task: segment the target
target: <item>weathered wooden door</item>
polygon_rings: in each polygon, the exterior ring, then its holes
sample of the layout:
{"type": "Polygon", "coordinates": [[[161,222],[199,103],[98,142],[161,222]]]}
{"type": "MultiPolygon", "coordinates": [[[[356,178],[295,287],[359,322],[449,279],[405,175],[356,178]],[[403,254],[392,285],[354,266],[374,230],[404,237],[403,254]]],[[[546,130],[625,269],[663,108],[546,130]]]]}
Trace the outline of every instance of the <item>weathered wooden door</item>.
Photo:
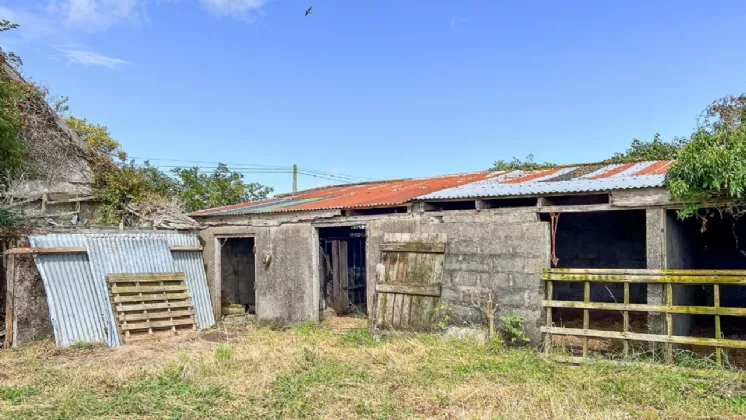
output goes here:
{"type": "Polygon", "coordinates": [[[376,327],[381,328],[420,330],[431,329],[434,321],[434,313],[439,301],[441,293],[445,250],[445,235],[437,234],[385,234],[381,249],[381,263],[377,265],[376,304],[376,327]]]}

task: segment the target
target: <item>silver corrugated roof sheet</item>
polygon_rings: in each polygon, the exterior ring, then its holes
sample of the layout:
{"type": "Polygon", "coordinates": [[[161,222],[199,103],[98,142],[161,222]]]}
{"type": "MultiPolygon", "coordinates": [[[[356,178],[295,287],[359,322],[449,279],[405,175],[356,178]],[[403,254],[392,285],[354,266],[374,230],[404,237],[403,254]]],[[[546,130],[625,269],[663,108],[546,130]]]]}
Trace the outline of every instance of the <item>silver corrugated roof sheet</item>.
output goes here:
{"type": "MultiPolygon", "coordinates": [[[[78,342],[94,343],[101,342],[109,342],[106,332],[110,326],[109,315],[102,303],[103,298],[100,294],[100,289],[96,286],[91,270],[87,253],[76,253],[74,254],[47,254],[34,256],[35,263],[41,275],[45,290],[56,343],[61,346],[68,346],[78,342]]],[[[86,241],[82,235],[47,235],[45,236],[29,236],[31,247],[86,247],[86,241]]]]}
{"type": "MultiPolygon", "coordinates": [[[[193,303],[197,311],[197,327],[201,329],[210,327],[215,324],[215,320],[206,276],[204,268],[203,252],[189,252],[178,251],[171,252],[177,272],[184,272],[187,286],[192,297],[193,303]]],[[[163,233],[169,246],[201,246],[200,242],[197,236],[193,234],[177,233],[163,233]]]]}
{"type": "Polygon", "coordinates": [[[418,197],[414,200],[458,199],[466,198],[508,197],[534,195],[591,192],[644,188],[663,187],[665,180],[665,172],[670,164],[667,160],[626,164],[590,165],[527,172],[521,171],[510,171],[488,179],[436,192],[418,197]]]}
{"type": "Polygon", "coordinates": [[[94,233],[35,235],[30,237],[31,247],[63,247],[67,246],[86,247],[89,253],[70,254],[36,255],[35,260],[44,283],[57,345],[68,346],[77,342],[106,342],[113,347],[121,344],[109,299],[105,276],[110,273],[183,272],[197,314],[198,328],[205,328],[215,324],[201,252],[170,252],[169,245],[200,245],[196,235],[190,234],[152,232],[118,233],[94,233]]]}

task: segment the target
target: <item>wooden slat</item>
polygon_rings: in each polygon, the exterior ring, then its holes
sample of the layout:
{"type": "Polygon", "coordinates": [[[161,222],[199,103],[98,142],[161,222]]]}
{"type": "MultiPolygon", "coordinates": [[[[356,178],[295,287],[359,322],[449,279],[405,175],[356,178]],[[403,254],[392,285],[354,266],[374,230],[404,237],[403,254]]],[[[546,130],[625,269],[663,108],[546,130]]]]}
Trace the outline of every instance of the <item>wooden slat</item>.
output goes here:
{"type": "Polygon", "coordinates": [[[136,302],[172,300],[178,300],[189,299],[190,295],[187,293],[172,293],[170,294],[149,295],[137,296],[116,296],[112,297],[113,303],[131,303],[136,302]]]}
{"type": "Polygon", "coordinates": [[[633,304],[594,302],[587,303],[580,301],[552,301],[544,300],[540,303],[543,307],[599,310],[622,311],[657,313],[689,314],[704,315],[718,315],[727,316],[746,317],[746,308],[715,307],[674,305],[670,307],[663,305],[633,304]]]}
{"type": "MultiPolygon", "coordinates": [[[[623,311],[622,314],[622,331],[626,333],[629,332],[629,311],[623,311]]],[[[629,305],[629,283],[624,283],[624,306],[629,305]]],[[[629,356],[629,340],[624,340],[622,353],[626,360],[629,356]]],[[[670,310],[670,307],[666,308],[670,310]]]]}
{"type": "Polygon", "coordinates": [[[627,333],[611,331],[595,330],[586,330],[574,328],[548,327],[541,327],[541,332],[550,334],[600,338],[621,339],[666,343],[696,345],[701,346],[716,346],[732,348],[746,349],[746,340],[718,339],[708,338],[677,336],[671,336],[629,332],[627,333]]]}
{"type": "Polygon", "coordinates": [[[146,293],[180,292],[189,290],[185,284],[180,285],[138,286],[121,286],[115,285],[111,286],[111,293],[116,294],[146,293]]]}
{"type": "Polygon", "coordinates": [[[4,255],[18,255],[41,254],[57,254],[80,253],[86,253],[87,249],[84,247],[60,247],[38,248],[29,247],[27,248],[13,248],[5,251],[4,255]]]}
{"type": "Polygon", "coordinates": [[[721,275],[705,276],[683,275],[647,274],[619,274],[599,273],[595,274],[577,273],[554,273],[545,271],[541,278],[544,280],[571,282],[584,282],[589,281],[593,282],[614,283],[664,284],[746,284],[746,272],[741,275],[721,275]]]}
{"type": "Polygon", "coordinates": [[[121,321],[142,321],[151,319],[176,318],[191,316],[196,314],[196,311],[192,310],[185,310],[183,311],[174,311],[154,312],[131,314],[121,314],[117,316],[117,319],[121,321]]]}
{"type": "Polygon", "coordinates": [[[144,303],[134,304],[122,304],[116,305],[115,310],[117,312],[147,311],[153,310],[164,309],[172,309],[177,308],[192,307],[192,303],[189,301],[178,301],[176,302],[153,303],[149,304],[144,303]]]}
{"type": "Polygon", "coordinates": [[[408,242],[390,242],[381,244],[381,251],[388,252],[434,253],[445,253],[445,243],[408,242]]]}
{"type": "Polygon", "coordinates": [[[177,329],[175,332],[170,330],[151,333],[136,333],[131,335],[123,341],[128,344],[145,341],[149,341],[178,336],[186,334],[190,334],[196,331],[192,329],[181,328],[183,329],[177,329]]]}
{"type": "Polygon", "coordinates": [[[144,322],[127,324],[122,326],[122,330],[138,330],[154,328],[158,328],[178,326],[185,325],[191,325],[195,324],[195,320],[192,318],[188,319],[177,319],[165,321],[144,322]]]}
{"type": "Polygon", "coordinates": [[[174,246],[169,246],[169,250],[172,252],[202,252],[204,247],[200,246],[188,245],[172,245],[174,246]]]}
{"type": "Polygon", "coordinates": [[[615,275],[619,274],[642,275],[664,275],[687,276],[742,276],[746,275],[746,270],[722,270],[688,269],[589,269],[567,268],[553,268],[542,270],[546,273],[564,274],[606,274],[615,275]]]}
{"type": "MultiPolygon", "coordinates": [[[[720,289],[718,284],[713,285],[714,299],[714,307],[719,310],[720,307],[720,289]]],[[[719,315],[715,315],[715,338],[720,340],[721,336],[721,320],[719,315]]],[[[716,362],[718,366],[722,366],[721,352],[721,348],[717,346],[716,351],[716,362]]]]}
{"type": "Polygon", "coordinates": [[[113,273],[106,276],[108,283],[129,282],[149,282],[172,281],[185,281],[185,273],[181,272],[176,272],[172,273],[113,273]]]}
{"type": "Polygon", "coordinates": [[[395,283],[385,283],[376,285],[376,291],[380,293],[388,293],[403,294],[421,296],[428,296],[439,297],[441,294],[442,285],[438,284],[435,285],[425,284],[395,283]]]}

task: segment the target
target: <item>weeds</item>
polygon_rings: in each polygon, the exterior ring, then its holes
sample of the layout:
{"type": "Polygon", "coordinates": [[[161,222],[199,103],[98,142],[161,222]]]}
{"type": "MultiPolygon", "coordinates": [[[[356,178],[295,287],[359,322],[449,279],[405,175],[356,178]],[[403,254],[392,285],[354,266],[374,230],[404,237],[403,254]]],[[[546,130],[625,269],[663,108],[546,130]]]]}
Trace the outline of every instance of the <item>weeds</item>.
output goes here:
{"type": "Polygon", "coordinates": [[[746,383],[741,372],[711,369],[711,364],[677,352],[677,359],[689,367],[673,367],[635,362],[626,363],[592,362],[578,366],[564,365],[547,358],[526,347],[511,348],[495,338],[482,345],[473,340],[448,338],[437,334],[392,334],[379,342],[365,327],[365,320],[360,320],[358,328],[332,334],[333,325],[302,324],[280,332],[254,326],[232,327],[230,346],[199,339],[127,346],[93,352],[61,352],[46,342],[0,354],[0,413],[7,418],[109,418],[114,417],[187,418],[555,418],[627,418],[738,417],[746,415],[746,383]]]}

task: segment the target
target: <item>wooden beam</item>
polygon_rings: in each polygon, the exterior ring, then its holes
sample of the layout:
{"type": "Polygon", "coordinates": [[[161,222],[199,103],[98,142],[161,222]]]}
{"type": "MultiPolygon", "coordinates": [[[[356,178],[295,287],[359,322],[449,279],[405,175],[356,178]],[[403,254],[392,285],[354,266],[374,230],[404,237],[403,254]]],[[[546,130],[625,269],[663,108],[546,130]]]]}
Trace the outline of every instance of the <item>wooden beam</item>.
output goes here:
{"type": "Polygon", "coordinates": [[[200,246],[188,245],[173,245],[175,246],[170,246],[169,249],[172,252],[202,252],[204,247],[200,246]]]}
{"type": "Polygon", "coordinates": [[[84,247],[64,247],[36,248],[30,247],[28,248],[13,248],[5,251],[4,255],[13,255],[46,254],[55,254],[78,253],[86,253],[87,249],[84,247]]]}
{"type": "Polygon", "coordinates": [[[376,285],[376,292],[383,293],[391,293],[424,296],[430,296],[437,297],[441,296],[441,284],[422,284],[400,283],[381,283],[376,285]]]}
{"type": "Polygon", "coordinates": [[[97,197],[93,196],[85,196],[83,197],[78,197],[74,198],[50,201],[47,201],[47,205],[53,205],[57,204],[70,203],[88,201],[94,200],[97,197]]]}
{"type": "Polygon", "coordinates": [[[656,188],[654,189],[644,189],[622,190],[613,191],[610,193],[611,205],[615,207],[623,207],[627,208],[634,207],[639,207],[662,206],[671,204],[669,192],[664,188],[656,188]]]}
{"type": "Polygon", "coordinates": [[[445,253],[445,243],[441,242],[389,242],[381,244],[381,251],[388,252],[402,252],[425,253],[445,253]]]}
{"type": "Polygon", "coordinates": [[[174,272],[172,273],[111,273],[106,276],[107,281],[111,283],[124,282],[130,283],[131,282],[149,282],[172,281],[185,281],[185,273],[179,272],[174,272]]]}
{"type": "Polygon", "coordinates": [[[543,300],[541,303],[542,307],[551,308],[562,308],[600,310],[641,312],[658,313],[688,314],[705,315],[718,315],[725,316],[746,317],[746,308],[728,307],[686,306],[674,305],[670,307],[663,305],[635,304],[611,303],[574,301],[557,301],[543,300]]]}
{"type": "Polygon", "coordinates": [[[586,330],[575,328],[549,327],[541,327],[541,332],[559,335],[602,338],[617,339],[623,339],[678,344],[683,344],[703,346],[722,347],[746,349],[746,340],[719,339],[696,337],[674,336],[627,332],[625,333],[621,332],[597,330],[586,330]]]}
{"type": "Polygon", "coordinates": [[[629,270],[579,269],[547,269],[543,271],[542,280],[573,282],[626,283],[663,284],[746,284],[746,270],[641,270],[633,269],[629,270]]]}

